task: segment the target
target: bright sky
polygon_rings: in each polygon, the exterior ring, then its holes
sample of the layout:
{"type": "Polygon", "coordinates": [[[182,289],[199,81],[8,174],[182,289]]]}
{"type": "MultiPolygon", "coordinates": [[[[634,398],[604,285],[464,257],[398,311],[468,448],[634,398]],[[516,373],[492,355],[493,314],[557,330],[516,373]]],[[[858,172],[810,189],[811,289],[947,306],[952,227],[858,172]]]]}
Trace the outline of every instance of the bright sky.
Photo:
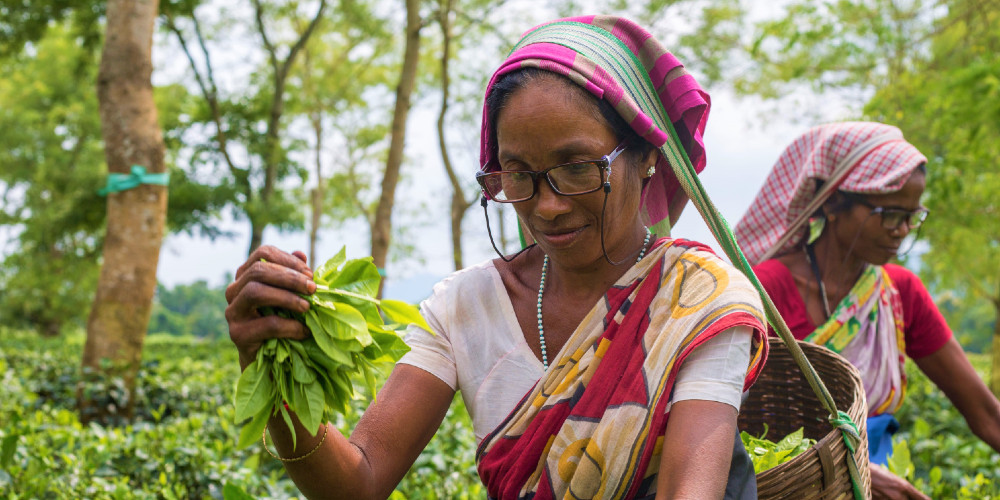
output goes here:
{"type": "MultiPolygon", "coordinates": [[[[734,226],[749,205],[774,161],[786,145],[808,127],[791,123],[770,121],[765,129],[758,125],[762,120],[760,107],[716,90],[712,95],[712,107],[706,133],[708,165],[700,177],[709,195],[729,222],[734,226]]],[[[160,257],[159,278],[166,286],[202,279],[221,285],[226,273],[232,273],[245,260],[248,235],[246,223],[229,225],[239,235],[232,240],[211,241],[182,235],[171,236],[165,242],[160,257]]],[[[439,223],[422,229],[415,243],[425,262],[389,263],[386,296],[415,302],[428,295],[433,284],[451,272],[450,239],[445,206],[433,208],[440,211],[439,223]]],[[[410,119],[409,130],[413,135],[407,142],[407,158],[428,158],[424,163],[414,162],[403,166],[411,179],[423,179],[437,186],[431,192],[449,193],[432,136],[434,114],[426,110],[416,110],[410,119]]],[[[322,232],[319,252],[320,256],[331,256],[346,244],[349,258],[369,255],[370,247],[367,227],[360,221],[322,232]]],[[[475,205],[466,215],[463,240],[467,265],[494,257],[479,207],[475,205]]],[[[693,205],[688,204],[672,235],[707,243],[722,253],[693,205]]],[[[308,240],[304,233],[280,234],[269,230],[265,235],[265,242],[287,250],[308,249],[308,240]]],[[[412,182],[400,189],[415,189],[412,182]]],[[[466,174],[471,176],[475,170],[468,168],[466,174]]]]}

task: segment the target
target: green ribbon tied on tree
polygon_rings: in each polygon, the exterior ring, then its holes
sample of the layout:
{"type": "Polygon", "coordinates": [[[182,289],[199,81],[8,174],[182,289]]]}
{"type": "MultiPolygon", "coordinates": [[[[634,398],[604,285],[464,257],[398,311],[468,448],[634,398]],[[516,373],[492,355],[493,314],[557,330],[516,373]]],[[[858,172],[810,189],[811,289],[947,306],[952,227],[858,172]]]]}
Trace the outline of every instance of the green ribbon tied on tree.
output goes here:
{"type": "Polygon", "coordinates": [[[111,173],[108,176],[106,185],[97,192],[102,197],[109,194],[129,190],[144,184],[168,186],[169,180],[169,174],[165,172],[151,174],[146,171],[145,167],[137,165],[132,165],[129,174],[111,173]]]}

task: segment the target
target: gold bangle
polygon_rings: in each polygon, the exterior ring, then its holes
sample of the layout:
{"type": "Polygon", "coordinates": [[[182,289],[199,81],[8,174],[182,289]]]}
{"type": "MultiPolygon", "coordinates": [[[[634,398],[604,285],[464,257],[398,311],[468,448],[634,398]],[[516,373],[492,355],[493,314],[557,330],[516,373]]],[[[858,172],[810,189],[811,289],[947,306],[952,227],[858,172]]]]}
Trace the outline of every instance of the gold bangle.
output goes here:
{"type": "Polygon", "coordinates": [[[274,458],[282,462],[288,463],[289,462],[295,462],[303,460],[315,453],[320,447],[326,439],[329,429],[329,424],[324,424],[324,432],[320,441],[316,444],[312,450],[301,456],[292,458],[283,458],[270,451],[266,443],[267,427],[266,425],[262,435],[262,441],[265,451],[274,458]]]}

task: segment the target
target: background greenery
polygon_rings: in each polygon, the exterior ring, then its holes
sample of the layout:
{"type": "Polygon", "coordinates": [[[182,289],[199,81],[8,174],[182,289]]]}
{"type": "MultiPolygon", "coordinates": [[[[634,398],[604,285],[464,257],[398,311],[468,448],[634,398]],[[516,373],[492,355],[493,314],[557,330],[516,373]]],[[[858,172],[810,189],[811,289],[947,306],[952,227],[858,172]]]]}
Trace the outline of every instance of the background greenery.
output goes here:
{"type": "MultiPolygon", "coordinates": [[[[896,415],[902,427],[895,437],[895,446],[890,469],[908,479],[920,489],[935,499],[1000,499],[1000,455],[972,434],[961,415],[944,395],[924,376],[913,362],[908,360],[906,368],[908,379],[907,395],[904,405],[896,415]]],[[[985,378],[990,362],[988,355],[970,355],[970,360],[980,376],[985,378]]]]}
{"type": "MultiPolygon", "coordinates": [[[[96,0],[0,0],[0,263],[0,498],[282,498],[296,495],[279,464],[258,449],[236,450],[231,393],[237,367],[225,327],[223,291],[202,282],[157,287],[136,393],[130,396],[120,380],[102,381],[79,369],[86,321],[102,263],[106,201],[95,194],[107,174],[95,88],[107,3],[96,0]],[[114,413],[132,397],[138,413],[134,419],[112,418],[108,425],[81,425],[76,410],[78,388],[114,413]]],[[[993,351],[992,388],[1000,393],[1000,147],[1000,0],[864,0],[759,2],[747,0],[607,0],[588,3],[588,10],[623,14],[650,28],[710,89],[772,104],[783,119],[812,123],[848,119],[873,119],[896,125],[929,157],[926,203],[933,213],[920,235],[922,254],[908,263],[921,273],[963,346],[973,353],[993,351]]],[[[318,2],[306,0],[239,1],[161,0],[154,41],[155,94],[171,177],[167,218],[168,232],[227,239],[232,224],[316,233],[360,223],[372,233],[389,146],[394,91],[401,78],[405,8],[400,0],[360,0],[332,3],[277,94],[272,59],[284,56],[318,2]],[[262,197],[269,174],[275,179],[273,197],[262,197]]],[[[440,106],[438,136],[443,164],[474,164],[483,79],[533,18],[502,0],[419,0],[421,52],[413,105],[440,106]]],[[[997,498],[998,456],[973,437],[948,401],[911,368],[910,397],[901,415],[905,445],[894,460],[895,468],[937,498],[997,498]]],[[[458,399],[443,428],[400,486],[396,498],[482,498],[473,468],[471,428],[458,399]]],[[[449,208],[400,191],[408,202],[394,209],[390,258],[412,264],[424,253],[441,254],[442,245],[418,249],[412,236],[429,220],[442,220],[449,208]]],[[[467,177],[453,186],[451,209],[460,233],[463,202],[475,198],[475,185],[467,177]]],[[[441,175],[434,158],[404,158],[403,176],[441,175]]],[[[575,15],[585,8],[576,1],[555,0],[532,5],[555,15],[575,15]]],[[[350,429],[368,398],[364,397],[336,424],[350,429]]],[[[987,355],[972,357],[984,377],[989,372],[987,355]]]]}
{"type": "MultiPolygon", "coordinates": [[[[45,339],[27,331],[0,328],[0,383],[4,388],[0,411],[0,497],[13,499],[254,498],[295,498],[298,492],[279,464],[256,445],[239,451],[235,446],[240,427],[233,421],[232,389],[238,370],[235,349],[226,341],[183,336],[152,335],[148,340],[136,395],[138,412],[135,421],[117,426],[81,425],[75,410],[75,392],[80,380],[77,361],[82,350],[83,335],[77,334],[61,339],[45,339]]],[[[897,437],[906,441],[907,460],[896,457],[897,469],[934,498],[1000,499],[1000,456],[971,434],[960,415],[941,393],[910,363],[907,368],[910,381],[908,398],[899,416],[903,428],[897,437]]],[[[479,499],[485,496],[474,467],[475,436],[459,394],[439,431],[398,487],[393,499],[479,499]]],[[[343,431],[351,430],[364,409],[368,395],[361,394],[350,414],[340,416],[335,423],[343,431]]],[[[85,389],[106,394],[106,404],[120,406],[125,393],[114,381],[85,389]]],[[[981,372],[989,362],[984,355],[972,355],[973,365],[981,372]]]]}
{"type": "MultiPolygon", "coordinates": [[[[228,340],[153,335],[148,338],[136,393],[136,420],[116,426],[81,425],[75,410],[77,387],[81,380],[77,361],[82,351],[83,335],[77,334],[60,339],[46,339],[29,332],[0,328],[0,383],[4,388],[0,411],[0,497],[11,499],[51,499],[294,498],[299,494],[279,463],[257,446],[236,450],[239,427],[234,421],[232,390],[239,373],[236,352],[228,340]]],[[[474,466],[475,437],[461,398],[457,397],[441,428],[398,487],[393,499],[478,499],[484,497],[474,466]]],[[[107,404],[120,407],[126,394],[115,380],[101,385],[88,384],[84,389],[105,394],[107,404]]],[[[352,429],[370,397],[361,393],[350,414],[340,416],[335,423],[343,432],[352,429]]]]}

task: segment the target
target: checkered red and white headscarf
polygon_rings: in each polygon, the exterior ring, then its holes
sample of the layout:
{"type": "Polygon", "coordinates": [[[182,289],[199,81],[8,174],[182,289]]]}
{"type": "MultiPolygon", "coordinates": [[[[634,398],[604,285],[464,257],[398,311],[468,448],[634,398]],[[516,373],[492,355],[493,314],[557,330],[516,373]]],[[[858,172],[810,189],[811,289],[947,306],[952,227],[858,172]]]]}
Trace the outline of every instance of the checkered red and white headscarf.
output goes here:
{"type": "Polygon", "coordinates": [[[836,189],[855,193],[884,194],[899,190],[916,168],[927,161],[926,157],[904,139],[901,131],[896,127],[874,122],[842,122],[816,126],[801,136],[785,149],[746,213],[735,228],[735,235],[748,260],[753,264],[784,254],[801,245],[807,231],[808,219],[836,189]],[[817,179],[824,182],[821,192],[817,192],[817,179]]]}

